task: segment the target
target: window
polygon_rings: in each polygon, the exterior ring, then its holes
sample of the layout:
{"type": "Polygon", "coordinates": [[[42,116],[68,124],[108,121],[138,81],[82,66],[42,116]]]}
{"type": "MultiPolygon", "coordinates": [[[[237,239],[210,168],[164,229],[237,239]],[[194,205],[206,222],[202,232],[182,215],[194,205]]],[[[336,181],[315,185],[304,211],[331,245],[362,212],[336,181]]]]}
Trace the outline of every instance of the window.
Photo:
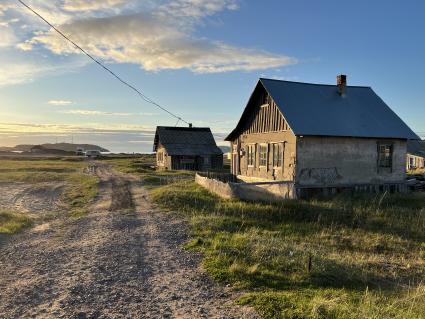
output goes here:
{"type": "Polygon", "coordinates": [[[391,168],[392,166],[393,145],[389,144],[378,144],[378,167],[381,168],[391,168]]]}
{"type": "Polygon", "coordinates": [[[255,144],[252,144],[247,146],[247,158],[248,166],[255,166],[256,149],[255,144]]]}
{"type": "Polygon", "coordinates": [[[415,158],[414,157],[410,157],[409,159],[410,165],[409,163],[409,168],[411,168],[415,167],[415,158]]]}
{"type": "Polygon", "coordinates": [[[267,161],[268,149],[268,145],[266,144],[261,144],[259,147],[259,166],[267,166],[267,161]]]}
{"type": "Polygon", "coordinates": [[[283,147],[282,143],[276,143],[272,144],[273,163],[273,167],[282,167],[283,148],[283,147]]]}

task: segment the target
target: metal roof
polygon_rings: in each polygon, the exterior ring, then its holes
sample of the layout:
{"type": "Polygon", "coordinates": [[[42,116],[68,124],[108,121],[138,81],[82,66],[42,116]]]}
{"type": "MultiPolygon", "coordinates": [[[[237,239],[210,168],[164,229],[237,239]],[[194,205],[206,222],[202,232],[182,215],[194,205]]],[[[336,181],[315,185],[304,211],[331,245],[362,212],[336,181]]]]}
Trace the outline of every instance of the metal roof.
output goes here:
{"type": "Polygon", "coordinates": [[[160,143],[166,150],[168,155],[182,155],[186,156],[207,155],[221,155],[223,154],[220,148],[218,148],[215,141],[210,128],[172,127],[158,126],[156,130],[154,145],[154,151],[156,151],[160,143]]]}
{"type": "MultiPolygon", "coordinates": [[[[303,83],[260,78],[256,88],[263,86],[279,108],[295,135],[299,136],[306,135],[381,138],[420,139],[389,107],[370,87],[347,86],[345,96],[340,96],[336,85],[330,85],[303,83]]],[[[236,134],[235,129],[227,139],[236,134]]],[[[244,112],[249,111],[247,106],[244,112]]]]}

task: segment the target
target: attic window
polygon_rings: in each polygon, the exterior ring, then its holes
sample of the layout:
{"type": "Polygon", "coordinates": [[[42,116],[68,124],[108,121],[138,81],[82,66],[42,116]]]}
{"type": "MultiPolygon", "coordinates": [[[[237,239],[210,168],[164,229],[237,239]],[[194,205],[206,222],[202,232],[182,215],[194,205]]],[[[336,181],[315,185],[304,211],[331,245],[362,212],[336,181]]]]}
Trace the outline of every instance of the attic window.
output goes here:
{"type": "Polygon", "coordinates": [[[392,168],[393,147],[393,145],[391,144],[387,144],[379,143],[378,146],[378,167],[381,168],[392,168]]]}

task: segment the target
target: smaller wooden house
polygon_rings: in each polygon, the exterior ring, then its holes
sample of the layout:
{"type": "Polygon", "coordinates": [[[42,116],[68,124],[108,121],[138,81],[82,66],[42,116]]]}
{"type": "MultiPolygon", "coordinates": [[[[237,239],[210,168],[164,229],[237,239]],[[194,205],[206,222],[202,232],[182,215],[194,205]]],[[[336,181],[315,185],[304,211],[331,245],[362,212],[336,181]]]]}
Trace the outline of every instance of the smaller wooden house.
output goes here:
{"type": "Polygon", "coordinates": [[[421,169],[425,168],[425,140],[420,141],[418,140],[411,140],[413,141],[408,141],[407,146],[407,170],[421,169]]]}
{"type": "Polygon", "coordinates": [[[156,130],[154,142],[154,152],[156,152],[156,157],[157,167],[161,169],[176,170],[191,170],[206,171],[212,169],[221,169],[223,166],[223,154],[220,148],[217,146],[211,131],[209,128],[187,127],[174,127],[158,126],[156,130]]]}

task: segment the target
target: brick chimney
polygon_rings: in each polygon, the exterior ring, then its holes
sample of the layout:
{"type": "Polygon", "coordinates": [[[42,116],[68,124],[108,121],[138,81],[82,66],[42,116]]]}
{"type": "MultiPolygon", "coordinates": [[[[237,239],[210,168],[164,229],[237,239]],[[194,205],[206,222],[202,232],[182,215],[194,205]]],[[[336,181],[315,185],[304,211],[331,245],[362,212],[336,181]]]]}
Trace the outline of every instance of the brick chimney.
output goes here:
{"type": "Polygon", "coordinates": [[[347,76],[342,74],[337,76],[337,81],[338,93],[340,96],[344,96],[346,95],[347,77],[347,76]]]}

